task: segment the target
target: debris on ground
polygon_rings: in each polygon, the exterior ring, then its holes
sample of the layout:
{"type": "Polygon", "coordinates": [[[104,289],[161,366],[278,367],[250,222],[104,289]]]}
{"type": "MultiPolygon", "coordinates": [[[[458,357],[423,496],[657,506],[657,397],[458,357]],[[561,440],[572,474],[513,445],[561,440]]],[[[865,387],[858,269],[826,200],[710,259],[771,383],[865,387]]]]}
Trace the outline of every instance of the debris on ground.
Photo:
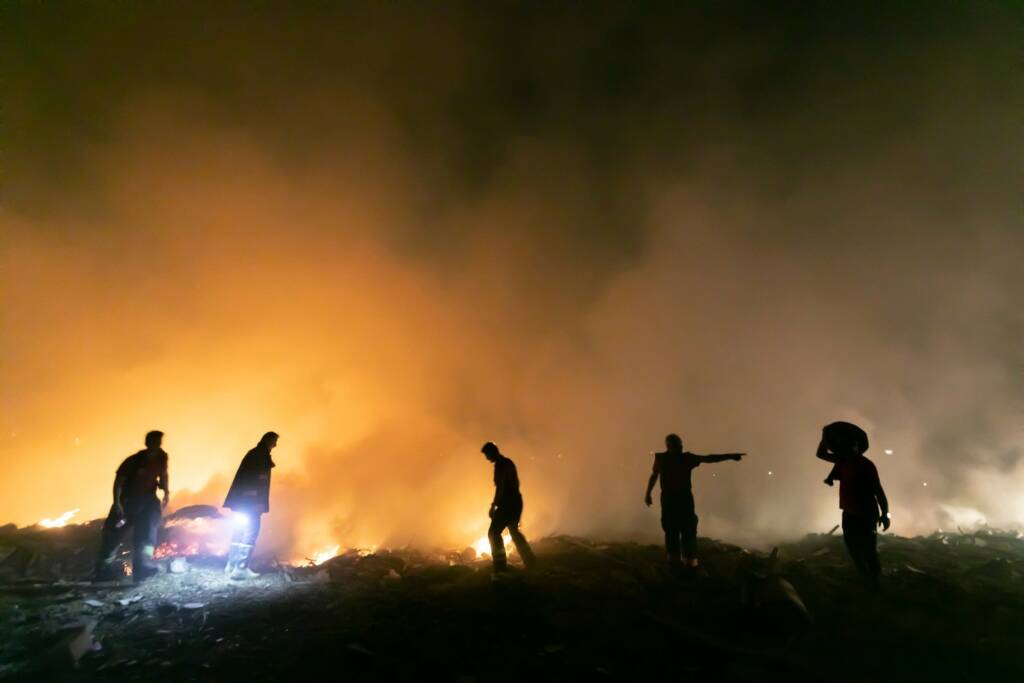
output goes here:
{"type": "Polygon", "coordinates": [[[701,570],[682,574],[670,572],[659,545],[556,536],[535,540],[538,567],[527,571],[517,564],[501,581],[491,582],[490,559],[475,552],[407,549],[345,552],[318,566],[290,567],[274,561],[256,565],[258,578],[234,582],[222,572],[223,561],[189,556],[186,571],[166,571],[138,585],[125,580],[95,584],[87,580],[99,531],[98,524],[47,530],[0,530],[0,568],[20,557],[16,566],[0,573],[0,677],[27,680],[95,680],[144,681],[333,679],[351,676],[361,680],[704,680],[708,681],[839,680],[958,680],[998,675],[1000,680],[1024,680],[1019,648],[1024,637],[1024,540],[1017,533],[988,529],[907,539],[887,534],[878,537],[884,572],[881,594],[866,592],[848,561],[841,536],[816,533],[766,553],[700,538],[701,570]]]}

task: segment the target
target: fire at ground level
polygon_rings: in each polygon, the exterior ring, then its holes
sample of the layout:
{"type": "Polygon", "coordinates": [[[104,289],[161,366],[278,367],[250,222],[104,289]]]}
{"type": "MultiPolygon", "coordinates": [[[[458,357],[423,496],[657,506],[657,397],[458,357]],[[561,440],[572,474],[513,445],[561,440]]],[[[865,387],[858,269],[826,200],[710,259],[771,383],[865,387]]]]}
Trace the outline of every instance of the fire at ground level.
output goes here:
{"type": "MultiPolygon", "coordinates": [[[[157,681],[338,679],[377,680],[705,680],[709,681],[822,680],[851,681],[1021,679],[1024,669],[1019,649],[1024,639],[1024,544],[1017,534],[986,531],[908,539],[884,534],[879,540],[886,573],[880,597],[863,592],[837,535],[815,535],[780,547],[777,557],[706,539],[699,541],[707,576],[684,579],[669,576],[660,546],[553,537],[536,540],[539,567],[492,582],[489,561],[462,553],[408,551],[347,552],[316,567],[265,567],[261,578],[240,583],[225,579],[214,558],[194,557],[183,562],[182,573],[165,573],[136,587],[129,582],[94,584],[61,577],[73,561],[54,567],[58,557],[74,557],[89,527],[35,532],[0,564],[0,676],[17,680],[80,680],[157,681]]],[[[0,539],[11,545],[27,532],[19,531],[0,539]]]]}

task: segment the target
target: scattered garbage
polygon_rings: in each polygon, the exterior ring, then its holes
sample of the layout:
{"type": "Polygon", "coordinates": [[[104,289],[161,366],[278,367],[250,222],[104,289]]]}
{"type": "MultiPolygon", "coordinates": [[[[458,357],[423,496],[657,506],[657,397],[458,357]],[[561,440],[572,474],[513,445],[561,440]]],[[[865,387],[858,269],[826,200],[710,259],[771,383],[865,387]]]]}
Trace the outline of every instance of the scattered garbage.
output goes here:
{"type": "Polygon", "coordinates": [[[912,538],[880,537],[884,602],[873,599],[862,587],[839,534],[815,533],[767,552],[704,538],[698,540],[703,570],[677,576],[670,572],[660,544],[594,541],[565,535],[533,539],[540,567],[526,572],[513,554],[513,571],[492,585],[490,559],[468,550],[402,549],[345,552],[318,566],[263,565],[258,578],[232,583],[219,564],[190,558],[185,573],[166,572],[140,584],[92,584],[86,580],[91,546],[83,531],[56,529],[49,540],[37,531],[0,538],[4,548],[21,548],[36,559],[30,572],[0,574],[0,657],[6,674],[38,680],[59,680],[62,675],[38,667],[78,665],[80,676],[162,680],[229,679],[237,662],[277,662],[261,674],[309,675],[303,661],[273,659],[319,648],[338,653],[357,679],[400,680],[428,671],[446,680],[493,677],[486,655],[495,642],[515,643],[517,653],[508,677],[524,679],[541,670],[563,680],[600,674],[615,680],[666,680],[651,650],[686,653],[680,675],[697,680],[817,680],[830,678],[836,661],[821,650],[834,643],[856,644],[862,656],[844,663],[844,675],[853,680],[871,680],[887,653],[879,641],[900,647],[899,661],[885,660],[892,678],[943,680],[943,672],[957,671],[952,658],[970,658],[1024,681],[1024,661],[1018,661],[1016,643],[1024,641],[1024,540],[1016,532],[984,528],[912,538]],[[459,657],[440,657],[454,641],[459,643],[459,657]]]}
{"type": "Polygon", "coordinates": [[[95,652],[101,650],[102,646],[95,638],[93,634],[97,624],[95,620],[89,620],[73,633],[65,638],[61,643],[60,650],[65,650],[70,658],[72,666],[77,667],[82,657],[89,652],[95,652]]]}

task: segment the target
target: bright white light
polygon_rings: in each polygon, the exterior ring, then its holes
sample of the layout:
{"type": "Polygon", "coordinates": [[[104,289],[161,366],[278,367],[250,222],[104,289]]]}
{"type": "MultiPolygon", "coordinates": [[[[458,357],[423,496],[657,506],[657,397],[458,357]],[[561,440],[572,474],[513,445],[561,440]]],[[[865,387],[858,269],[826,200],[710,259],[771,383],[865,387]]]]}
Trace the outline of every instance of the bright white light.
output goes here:
{"type": "Polygon", "coordinates": [[[39,522],[39,526],[46,528],[56,528],[65,526],[72,517],[79,512],[80,509],[76,508],[65,512],[57,518],[53,519],[44,519],[39,522]]]}
{"type": "Polygon", "coordinates": [[[893,454],[893,450],[891,449],[885,449],[884,452],[887,455],[891,455],[893,454]]]}
{"type": "Polygon", "coordinates": [[[768,471],[768,475],[771,476],[773,475],[773,472],[772,471],[768,471]]]}
{"type": "Polygon", "coordinates": [[[233,512],[233,520],[235,525],[241,527],[248,527],[250,524],[250,519],[248,515],[244,513],[240,512],[233,512]]]}
{"type": "Polygon", "coordinates": [[[921,484],[925,487],[929,486],[928,485],[928,483],[926,482],[924,482],[921,484]]]}

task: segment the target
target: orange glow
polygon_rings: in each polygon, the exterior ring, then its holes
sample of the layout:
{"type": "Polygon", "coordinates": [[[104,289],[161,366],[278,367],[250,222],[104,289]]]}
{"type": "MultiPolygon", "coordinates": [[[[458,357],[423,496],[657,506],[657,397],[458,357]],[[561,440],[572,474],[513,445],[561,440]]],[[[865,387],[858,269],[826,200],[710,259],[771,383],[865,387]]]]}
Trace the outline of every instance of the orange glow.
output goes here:
{"type": "Polygon", "coordinates": [[[342,546],[336,544],[332,546],[313,553],[310,559],[314,565],[320,565],[336,556],[342,546]]]}
{"type": "Polygon", "coordinates": [[[173,542],[165,542],[156,547],[154,554],[154,559],[161,559],[173,557],[186,557],[198,555],[200,551],[200,547],[198,543],[190,543],[183,545],[173,542]]]}
{"type": "MultiPolygon", "coordinates": [[[[488,536],[484,535],[475,541],[471,546],[476,552],[478,556],[487,555],[489,556],[491,552],[490,542],[488,536]]],[[[503,541],[507,555],[511,555],[515,552],[515,548],[510,536],[507,532],[503,536],[503,541]]]]}

